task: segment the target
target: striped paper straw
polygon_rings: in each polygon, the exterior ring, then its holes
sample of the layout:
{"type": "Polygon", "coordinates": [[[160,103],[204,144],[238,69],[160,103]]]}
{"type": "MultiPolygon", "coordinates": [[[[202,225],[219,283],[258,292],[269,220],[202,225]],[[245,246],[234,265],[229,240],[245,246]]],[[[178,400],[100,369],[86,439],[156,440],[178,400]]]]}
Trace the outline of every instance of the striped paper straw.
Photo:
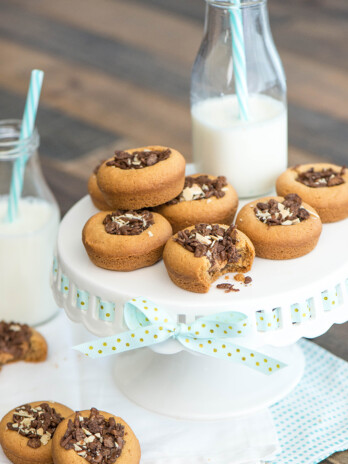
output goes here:
{"type": "MultiPolygon", "coordinates": [[[[20,136],[20,140],[26,139],[31,136],[35,126],[35,122],[42,84],[44,72],[40,70],[33,70],[31,76],[24,112],[21,127],[20,136]]],[[[15,161],[13,168],[11,182],[8,205],[8,213],[7,215],[9,222],[13,222],[17,218],[19,201],[23,189],[24,173],[29,154],[27,152],[15,161]]]]}
{"type": "Polygon", "coordinates": [[[235,78],[236,92],[239,106],[240,118],[245,121],[250,120],[249,108],[246,67],[245,50],[242,13],[240,6],[240,0],[234,0],[233,3],[234,7],[230,10],[230,16],[232,35],[232,43],[233,63],[235,78]]]}

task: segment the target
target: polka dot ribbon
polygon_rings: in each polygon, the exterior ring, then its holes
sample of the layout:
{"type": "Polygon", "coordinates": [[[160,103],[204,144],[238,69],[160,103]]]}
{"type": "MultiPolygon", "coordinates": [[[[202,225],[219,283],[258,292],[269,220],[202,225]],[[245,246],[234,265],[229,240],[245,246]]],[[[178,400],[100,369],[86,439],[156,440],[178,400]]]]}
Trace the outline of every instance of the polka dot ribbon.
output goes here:
{"type": "Polygon", "coordinates": [[[223,359],[227,359],[247,366],[267,375],[273,374],[287,365],[284,363],[259,352],[232,343],[226,339],[245,336],[248,331],[248,319],[245,314],[238,312],[226,312],[198,319],[190,325],[175,322],[165,311],[149,300],[139,297],[126,302],[124,309],[125,322],[130,330],[125,332],[79,345],[73,348],[92,358],[97,358],[157,344],[170,339],[175,339],[187,349],[203,354],[223,359]]]}

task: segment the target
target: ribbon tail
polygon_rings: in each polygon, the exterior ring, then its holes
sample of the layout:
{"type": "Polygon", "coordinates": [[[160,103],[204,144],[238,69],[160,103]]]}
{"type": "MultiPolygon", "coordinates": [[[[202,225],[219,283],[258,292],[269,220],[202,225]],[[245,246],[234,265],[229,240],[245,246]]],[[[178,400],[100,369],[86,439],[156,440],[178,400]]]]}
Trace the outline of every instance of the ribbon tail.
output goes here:
{"type": "Polygon", "coordinates": [[[163,328],[156,325],[150,325],[148,326],[139,328],[135,330],[123,332],[118,334],[103,338],[98,339],[75,346],[72,348],[92,358],[99,358],[136,349],[149,346],[160,343],[172,337],[171,331],[163,330],[163,328]]]}
{"type": "Polygon", "coordinates": [[[257,371],[266,375],[271,375],[287,366],[285,363],[257,351],[233,344],[227,341],[210,339],[202,339],[185,336],[179,336],[177,339],[181,344],[190,350],[206,355],[235,362],[239,364],[247,366],[257,371]]]}

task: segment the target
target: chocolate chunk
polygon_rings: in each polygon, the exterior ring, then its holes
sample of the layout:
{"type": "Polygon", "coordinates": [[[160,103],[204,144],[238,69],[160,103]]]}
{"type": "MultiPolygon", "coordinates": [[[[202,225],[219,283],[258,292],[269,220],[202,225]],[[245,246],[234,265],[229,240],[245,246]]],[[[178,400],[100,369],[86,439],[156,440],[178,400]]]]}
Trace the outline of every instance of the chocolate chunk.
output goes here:
{"type": "Polygon", "coordinates": [[[345,172],[345,168],[344,165],[338,173],[331,168],[325,168],[319,171],[315,171],[313,167],[304,172],[298,173],[296,180],[297,181],[307,186],[312,188],[316,188],[331,187],[343,184],[345,181],[342,176],[345,172]]]}
{"type": "Polygon", "coordinates": [[[115,235],[140,235],[144,231],[154,224],[154,220],[153,215],[150,211],[146,210],[119,210],[107,215],[104,219],[103,224],[107,233],[115,235]]]}
{"type": "Polygon", "coordinates": [[[108,448],[113,448],[114,446],[114,438],[111,436],[107,436],[104,440],[104,446],[108,448]]]}
{"type": "Polygon", "coordinates": [[[146,162],[147,166],[151,166],[157,163],[158,158],[156,154],[155,153],[151,153],[149,157],[146,160],[146,162]]]}
{"type": "Polygon", "coordinates": [[[82,429],[78,428],[77,428],[75,433],[75,437],[77,441],[79,441],[84,440],[86,436],[82,429]]]}
{"type": "Polygon", "coordinates": [[[251,283],[252,282],[252,278],[250,276],[246,276],[244,280],[244,283],[247,284],[251,283]]]}
{"type": "Polygon", "coordinates": [[[240,290],[234,287],[234,285],[229,283],[224,283],[222,284],[218,284],[216,287],[219,289],[225,290],[225,293],[235,292],[239,292],[240,290]]]}
{"type": "Polygon", "coordinates": [[[134,151],[130,153],[126,151],[115,151],[114,159],[106,163],[107,166],[111,166],[126,170],[129,169],[140,169],[152,166],[157,163],[169,158],[171,151],[169,148],[162,150],[152,150],[134,151]]]}
{"type": "Polygon", "coordinates": [[[83,457],[88,462],[92,464],[113,464],[121,454],[125,443],[123,439],[124,433],[124,427],[120,424],[116,423],[115,419],[111,417],[107,420],[96,408],[92,408],[88,417],[82,417],[79,412],[76,412],[74,421],[69,420],[66,430],[61,440],[60,445],[66,449],[74,449],[77,454],[83,457]]]}
{"type": "Polygon", "coordinates": [[[41,446],[41,442],[39,438],[30,438],[27,443],[28,446],[35,449],[40,447],[41,446]]]}

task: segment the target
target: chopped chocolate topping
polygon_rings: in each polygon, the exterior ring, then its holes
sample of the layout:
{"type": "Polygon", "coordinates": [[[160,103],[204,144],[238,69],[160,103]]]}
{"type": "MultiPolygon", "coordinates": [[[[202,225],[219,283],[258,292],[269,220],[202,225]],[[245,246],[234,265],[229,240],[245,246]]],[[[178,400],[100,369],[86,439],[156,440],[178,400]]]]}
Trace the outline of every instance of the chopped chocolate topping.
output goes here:
{"type": "Polygon", "coordinates": [[[310,215],[309,211],[302,207],[301,208],[302,200],[297,194],[289,194],[284,197],[284,201],[281,203],[271,198],[267,203],[258,202],[254,210],[256,217],[262,222],[270,226],[281,225],[287,226],[296,224],[308,219],[310,215]]]}
{"type": "MultiPolygon", "coordinates": [[[[154,224],[154,220],[153,215],[150,211],[146,210],[119,210],[107,215],[104,220],[103,223],[105,227],[105,231],[110,234],[117,235],[140,235],[144,231],[154,224]]],[[[149,232],[149,236],[152,236],[153,234],[149,232]]]]}
{"type": "Polygon", "coordinates": [[[3,353],[11,356],[15,359],[21,359],[25,355],[29,348],[30,344],[30,338],[32,334],[31,330],[29,326],[25,324],[20,324],[12,322],[8,323],[1,321],[0,324],[0,354],[3,353]]]}
{"type": "Polygon", "coordinates": [[[95,408],[91,408],[89,417],[83,417],[76,411],[74,420],[69,419],[66,431],[61,440],[60,444],[64,449],[69,450],[73,449],[76,453],[87,461],[92,464],[113,464],[121,454],[125,443],[124,438],[124,426],[116,422],[113,417],[106,418],[95,408]]]}
{"type": "Polygon", "coordinates": [[[172,151],[168,148],[163,150],[154,150],[146,149],[142,151],[135,151],[131,153],[124,151],[115,151],[114,159],[106,163],[107,166],[113,166],[124,170],[131,169],[140,169],[152,166],[157,163],[163,161],[169,157],[172,151]]]}
{"type": "Polygon", "coordinates": [[[38,406],[34,407],[28,404],[16,408],[12,418],[12,422],[7,423],[8,430],[14,431],[23,436],[28,438],[27,446],[34,448],[38,448],[42,445],[46,445],[53,436],[58,425],[64,418],[46,403],[43,403],[38,406]]]}
{"type": "Polygon", "coordinates": [[[314,188],[331,187],[343,184],[345,181],[342,176],[345,172],[345,167],[341,168],[340,172],[336,172],[331,168],[326,168],[319,171],[315,171],[313,167],[306,171],[299,173],[297,179],[295,180],[309,187],[314,188]]]}
{"type": "Polygon", "coordinates": [[[189,251],[193,253],[195,257],[206,257],[209,261],[211,265],[210,272],[214,272],[218,266],[225,262],[227,264],[236,262],[240,259],[240,255],[237,251],[236,246],[238,242],[237,237],[237,231],[234,225],[224,229],[219,225],[199,224],[190,230],[186,229],[177,233],[177,237],[173,239],[175,241],[189,251]]]}
{"type": "Polygon", "coordinates": [[[93,173],[96,174],[98,173],[99,169],[101,166],[105,161],[105,159],[103,160],[101,160],[95,168],[94,167],[93,173]]]}
{"type": "Polygon", "coordinates": [[[219,289],[225,290],[225,293],[235,292],[239,292],[240,290],[234,287],[234,285],[229,283],[224,283],[222,284],[218,284],[216,287],[219,289]]]}
{"type": "Polygon", "coordinates": [[[169,205],[177,204],[177,203],[185,201],[190,201],[204,199],[208,199],[214,196],[217,198],[222,198],[225,194],[227,183],[226,177],[222,176],[219,176],[211,180],[207,175],[199,175],[201,176],[194,177],[188,176],[185,178],[185,182],[183,190],[180,195],[175,198],[167,203],[169,205]]]}

